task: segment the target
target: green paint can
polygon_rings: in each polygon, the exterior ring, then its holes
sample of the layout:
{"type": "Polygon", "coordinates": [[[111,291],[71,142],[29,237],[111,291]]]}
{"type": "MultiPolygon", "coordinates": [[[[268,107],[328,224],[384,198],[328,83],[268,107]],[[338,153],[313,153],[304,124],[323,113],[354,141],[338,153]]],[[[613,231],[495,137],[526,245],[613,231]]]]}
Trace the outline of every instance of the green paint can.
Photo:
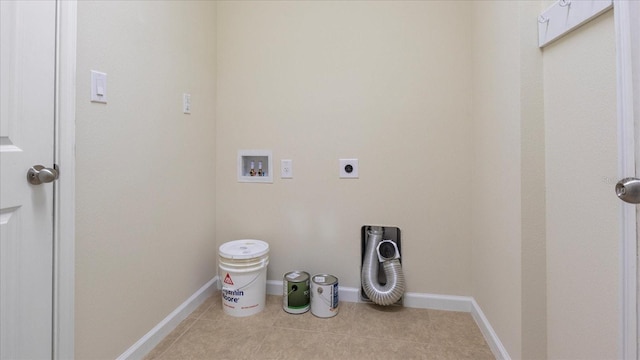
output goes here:
{"type": "Polygon", "coordinates": [[[283,285],[283,310],[292,314],[301,314],[307,312],[310,307],[310,297],[309,286],[310,276],[307,272],[301,271],[292,271],[284,274],[283,285]]]}

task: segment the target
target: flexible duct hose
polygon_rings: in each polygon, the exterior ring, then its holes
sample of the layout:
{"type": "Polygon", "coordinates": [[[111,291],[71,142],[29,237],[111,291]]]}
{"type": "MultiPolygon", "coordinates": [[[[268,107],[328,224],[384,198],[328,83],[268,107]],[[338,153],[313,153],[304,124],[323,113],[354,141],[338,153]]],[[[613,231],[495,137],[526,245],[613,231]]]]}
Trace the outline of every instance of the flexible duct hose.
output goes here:
{"type": "Polygon", "coordinates": [[[394,304],[402,297],[405,287],[405,282],[404,277],[399,259],[388,260],[383,262],[383,268],[387,281],[384,286],[377,282],[379,264],[376,248],[382,239],[383,231],[381,227],[371,227],[367,232],[367,236],[368,240],[366,246],[361,275],[362,283],[365,294],[376,304],[385,306],[394,304]]]}

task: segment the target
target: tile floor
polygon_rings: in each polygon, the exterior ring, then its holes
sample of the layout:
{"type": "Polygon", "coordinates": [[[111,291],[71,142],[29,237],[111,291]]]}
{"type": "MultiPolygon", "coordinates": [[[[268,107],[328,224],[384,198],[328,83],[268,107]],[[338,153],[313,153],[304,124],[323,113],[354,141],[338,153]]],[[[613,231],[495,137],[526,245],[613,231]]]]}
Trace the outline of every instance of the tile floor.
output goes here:
{"type": "Polygon", "coordinates": [[[332,318],[317,318],[309,312],[297,315],[287,314],[282,308],[282,296],[267,295],[266,308],[260,313],[252,316],[239,318],[226,315],[222,309],[220,292],[216,292],[186,319],[147,356],[144,360],[223,359],[320,359],[326,360],[345,359],[495,359],[470,314],[466,313],[395,307],[379,307],[371,304],[341,302],[338,315],[332,318]]]}

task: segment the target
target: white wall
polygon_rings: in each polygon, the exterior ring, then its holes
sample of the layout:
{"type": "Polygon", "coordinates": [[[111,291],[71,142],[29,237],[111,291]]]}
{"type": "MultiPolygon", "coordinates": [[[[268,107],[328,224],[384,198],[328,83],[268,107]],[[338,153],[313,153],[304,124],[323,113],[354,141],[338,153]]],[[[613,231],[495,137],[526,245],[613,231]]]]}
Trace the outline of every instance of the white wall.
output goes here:
{"type": "Polygon", "coordinates": [[[617,170],[615,59],[615,38],[613,13],[609,12],[544,49],[544,94],[545,104],[547,216],[548,346],[550,359],[609,359],[618,357],[619,319],[619,202],[613,191],[617,170]]]}
{"type": "Polygon", "coordinates": [[[483,1],[473,3],[473,63],[473,119],[472,212],[472,293],[512,358],[544,358],[546,354],[544,246],[544,147],[541,55],[536,45],[537,37],[536,17],[540,9],[539,2],[525,2],[483,1]]]}
{"type": "Polygon", "coordinates": [[[79,1],[78,6],[77,119],[76,159],[77,163],[76,270],[76,346],[75,357],[79,359],[112,359],[118,356],[215,275],[215,104],[215,4],[210,2],[158,1],[79,1]],[[92,69],[106,72],[108,76],[108,105],[91,103],[89,99],[89,74],[92,69]],[[191,92],[193,108],[192,115],[182,115],[182,92],[191,92]]]}
{"type": "Polygon", "coordinates": [[[519,10],[520,32],[520,76],[521,152],[521,212],[522,216],[521,231],[521,280],[522,359],[542,359],[547,357],[547,293],[546,248],[545,149],[543,66],[542,52],[537,46],[538,23],[530,19],[537,19],[541,7],[538,1],[521,1],[519,10]]]}
{"type": "Polygon", "coordinates": [[[519,32],[514,30],[519,28],[519,19],[513,15],[517,12],[518,2],[496,4],[483,2],[474,5],[473,70],[473,119],[474,141],[472,182],[473,188],[471,203],[472,213],[472,228],[473,294],[512,357],[520,359],[521,337],[521,266],[520,262],[521,244],[521,190],[520,171],[521,167],[520,148],[520,93],[519,32]]]}
{"type": "Polygon", "coordinates": [[[470,208],[471,124],[470,8],[466,2],[361,2],[219,1],[218,10],[217,198],[217,244],[240,238],[259,238],[270,242],[271,258],[267,278],[280,281],[285,272],[300,268],[312,273],[327,272],[337,275],[342,286],[359,287],[360,267],[360,227],[368,223],[401,227],[408,291],[465,295],[470,294],[470,208]],[[272,149],[277,173],[273,184],[237,183],[236,158],[238,149],[272,149]],[[360,179],[353,180],[338,179],[338,158],[360,158],[360,179]],[[294,178],[286,181],[278,177],[280,159],[293,159],[294,178]]]}
{"type": "Polygon", "coordinates": [[[546,357],[546,303],[544,178],[544,134],[542,80],[542,57],[537,45],[537,25],[530,19],[535,19],[540,10],[539,2],[524,2],[485,1],[473,3],[473,133],[474,144],[472,214],[472,251],[473,295],[512,358],[542,359],[546,357]]]}

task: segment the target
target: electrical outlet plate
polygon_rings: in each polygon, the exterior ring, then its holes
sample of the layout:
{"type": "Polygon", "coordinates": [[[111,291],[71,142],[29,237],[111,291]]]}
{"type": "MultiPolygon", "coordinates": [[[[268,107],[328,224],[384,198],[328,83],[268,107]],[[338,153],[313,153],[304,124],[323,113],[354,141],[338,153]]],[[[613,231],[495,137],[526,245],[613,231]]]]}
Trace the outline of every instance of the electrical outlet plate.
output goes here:
{"type": "Polygon", "coordinates": [[[293,177],[292,160],[288,159],[282,159],[281,162],[281,178],[286,179],[294,178],[293,177]]]}
{"type": "Polygon", "coordinates": [[[339,159],[339,166],[340,164],[339,173],[339,178],[359,178],[359,172],[358,159],[339,159]]]}

